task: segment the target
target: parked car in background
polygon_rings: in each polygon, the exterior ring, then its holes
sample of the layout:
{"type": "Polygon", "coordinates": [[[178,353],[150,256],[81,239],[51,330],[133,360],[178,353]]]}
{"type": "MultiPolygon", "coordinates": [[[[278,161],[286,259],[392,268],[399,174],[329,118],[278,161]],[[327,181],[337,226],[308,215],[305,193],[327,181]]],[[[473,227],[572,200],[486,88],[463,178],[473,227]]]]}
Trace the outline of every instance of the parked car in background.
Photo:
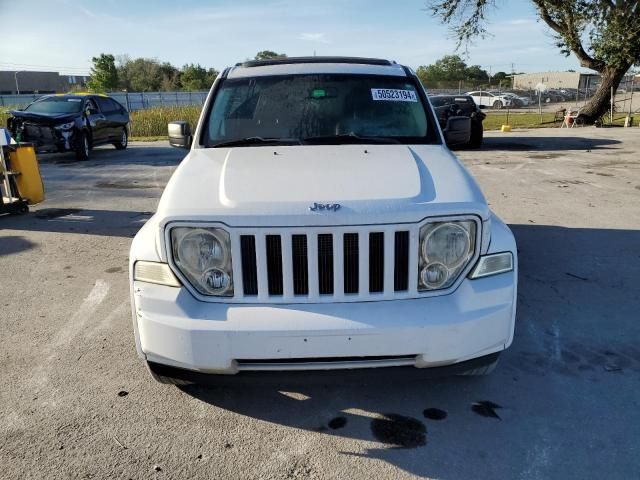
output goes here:
{"type": "Polygon", "coordinates": [[[61,152],[74,151],[78,160],[87,160],[93,147],[104,144],[113,144],[118,150],[127,149],[129,133],[129,114],[121,104],[106,95],[82,94],[58,94],[44,96],[33,102],[21,110],[11,110],[7,125],[13,137],[19,142],[32,142],[38,152],[61,152]]]}
{"type": "Polygon", "coordinates": [[[475,180],[444,143],[455,135],[468,142],[470,118],[450,116],[443,133],[419,79],[411,69],[388,60],[335,57],[290,58],[245,62],[224,70],[214,82],[195,132],[185,120],[169,123],[169,144],[190,150],[166,186],[156,212],[135,236],[130,249],[130,288],[136,349],[156,380],[167,383],[197,382],[246,372],[321,370],[395,367],[448,369],[450,374],[487,375],[513,340],[517,283],[517,248],[512,232],[491,210],[475,180]]]}
{"type": "Polygon", "coordinates": [[[483,138],[483,122],[486,117],[486,115],[474,101],[472,97],[467,95],[434,95],[429,97],[439,122],[440,126],[444,129],[450,117],[461,116],[469,117],[471,120],[471,131],[469,143],[463,145],[476,148],[481,146],[483,138]]]}
{"type": "Polygon", "coordinates": [[[512,107],[524,107],[529,106],[530,102],[530,100],[528,97],[524,96],[517,95],[516,93],[510,92],[502,92],[502,94],[512,99],[512,107]]]}
{"type": "Polygon", "coordinates": [[[501,93],[494,93],[487,91],[475,91],[471,92],[468,92],[465,94],[471,96],[477,105],[482,106],[489,107],[495,109],[500,109],[504,107],[511,106],[513,102],[512,98],[501,93]]]}

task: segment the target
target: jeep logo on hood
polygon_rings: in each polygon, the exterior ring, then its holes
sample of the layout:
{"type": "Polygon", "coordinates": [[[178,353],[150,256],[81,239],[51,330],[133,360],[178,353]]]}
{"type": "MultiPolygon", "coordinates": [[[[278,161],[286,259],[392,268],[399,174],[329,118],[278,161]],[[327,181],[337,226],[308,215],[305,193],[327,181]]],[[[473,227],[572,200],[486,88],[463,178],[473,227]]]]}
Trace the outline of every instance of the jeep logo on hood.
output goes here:
{"type": "Polygon", "coordinates": [[[329,204],[320,204],[316,202],[315,201],[313,205],[309,207],[309,210],[314,212],[327,210],[325,211],[331,211],[335,212],[339,210],[341,207],[341,205],[337,203],[329,204]]]}

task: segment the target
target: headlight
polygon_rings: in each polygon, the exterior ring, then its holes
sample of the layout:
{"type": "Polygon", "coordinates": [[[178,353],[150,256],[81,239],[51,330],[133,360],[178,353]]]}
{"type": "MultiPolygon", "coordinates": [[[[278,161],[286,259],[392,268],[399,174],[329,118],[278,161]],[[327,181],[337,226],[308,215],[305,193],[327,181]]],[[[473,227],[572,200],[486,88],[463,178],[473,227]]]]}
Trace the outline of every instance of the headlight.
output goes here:
{"type": "Polygon", "coordinates": [[[420,233],[420,248],[418,290],[432,290],[446,288],[453,284],[474,254],[476,231],[476,223],[472,221],[460,221],[458,222],[440,222],[427,224],[422,227],[420,233]]]}
{"type": "Polygon", "coordinates": [[[61,130],[66,130],[71,129],[74,127],[75,123],[73,122],[69,122],[64,124],[58,125],[57,124],[54,128],[61,130]]]}
{"type": "Polygon", "coordinates": [[[232,266],[229,234],[220,228],[207,228],[177,227],[171,229],[171,249],[175,265],[197,291],[204,295],[233,296],[232,266]]]}

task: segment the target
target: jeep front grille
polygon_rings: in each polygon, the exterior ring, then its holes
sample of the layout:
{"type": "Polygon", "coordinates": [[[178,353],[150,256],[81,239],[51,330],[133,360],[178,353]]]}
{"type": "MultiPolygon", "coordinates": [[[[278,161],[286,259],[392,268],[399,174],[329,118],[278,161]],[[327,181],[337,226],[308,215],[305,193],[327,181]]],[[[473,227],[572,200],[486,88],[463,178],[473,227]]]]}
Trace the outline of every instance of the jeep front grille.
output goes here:
{"type": "Polygon", "coordinates": [[[235,296],[238,301],[261,303],[300,303],[330,301],[366,301],[408,297],[416,294],[418,229],[413,226],[383,226],[292,229],[238,229],[232,232],[232,254],[234,268],[235,296]]]}

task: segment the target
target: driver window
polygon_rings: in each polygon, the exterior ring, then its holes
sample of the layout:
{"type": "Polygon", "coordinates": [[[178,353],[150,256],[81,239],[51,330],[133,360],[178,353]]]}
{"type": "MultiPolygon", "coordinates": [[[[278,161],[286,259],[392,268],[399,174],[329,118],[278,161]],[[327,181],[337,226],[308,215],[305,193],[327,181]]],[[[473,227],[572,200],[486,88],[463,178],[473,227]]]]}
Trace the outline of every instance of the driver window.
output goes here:
{"type": "Polygon", "coordinates": [[[98,111],[97,107],[95,103],[92,99],[88,99],[86,103],[85,110],[87,112],[91,114],[96,113],[98,113],[98,111]]]}

